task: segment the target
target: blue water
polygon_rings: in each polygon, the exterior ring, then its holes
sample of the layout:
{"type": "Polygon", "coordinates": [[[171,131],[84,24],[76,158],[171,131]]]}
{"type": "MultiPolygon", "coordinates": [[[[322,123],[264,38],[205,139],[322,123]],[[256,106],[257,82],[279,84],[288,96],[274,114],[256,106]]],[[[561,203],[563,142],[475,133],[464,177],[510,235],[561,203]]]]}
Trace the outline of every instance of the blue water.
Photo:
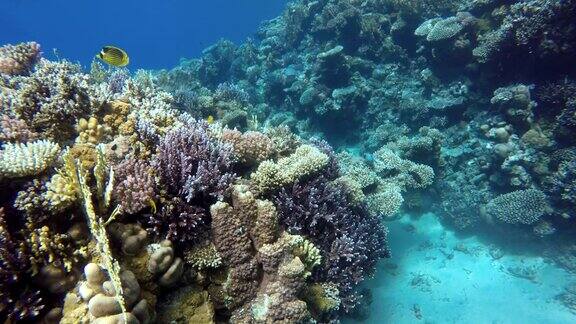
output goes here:
{"type": "Polygon", "coordinates": [[[132,69],[143,68],[151,69],[170,68],[177,64],[180,58],[198,57],[202,50],[223,38],[239,43],[254,34],[261,22],[279,15],[284,7],[287,0],[220,0],[200,1],[170,0],[161,1],[147,0],[138,0],[117,1],[112,0],[92,1],[50,0],[49,5],[44,0],[1,0],[0,5],[0,44],[13,43],[33,40],[43,45],[45,55],[49,57],[53,50],[57,48],[58,56],[87,65],[104,44],[114,44],[126,49],[130,53],[132,69]]]}

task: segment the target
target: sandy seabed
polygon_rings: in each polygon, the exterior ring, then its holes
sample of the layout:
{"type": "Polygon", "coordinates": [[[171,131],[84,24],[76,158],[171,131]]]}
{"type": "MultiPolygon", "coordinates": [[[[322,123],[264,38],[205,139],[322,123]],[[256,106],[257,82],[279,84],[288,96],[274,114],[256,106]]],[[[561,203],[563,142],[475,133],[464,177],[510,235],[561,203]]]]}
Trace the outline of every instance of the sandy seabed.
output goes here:
{"type": "Polygon", "coordinates": [[[555,298],[563,292],[567,283],[575,279],[571,274],[540,257],[518,254],[511,255],[499,254],[493,245],[482,241],[475,236],[464,238],[457,237],[454,232],[443,227],[433,214],[426,214],[416,219],[406,216],[390,224],[390,247],[394,255],[379,264],[376,276],[365,284],[372,289],[373,299],[370,309],[370,316],[364,323],[524,323],[576,323],[576,314],[572,313],[555,298]],[[530,274],[520,275],[512,269],[530,269],[530,274]]]}

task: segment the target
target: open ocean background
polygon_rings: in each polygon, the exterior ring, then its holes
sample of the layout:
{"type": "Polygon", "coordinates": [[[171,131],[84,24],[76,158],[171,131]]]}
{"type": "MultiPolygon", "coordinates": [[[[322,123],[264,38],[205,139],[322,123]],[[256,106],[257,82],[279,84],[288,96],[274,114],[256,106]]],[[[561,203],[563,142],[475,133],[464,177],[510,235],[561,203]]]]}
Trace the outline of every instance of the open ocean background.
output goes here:
{"type": "Polygon", "coordinates": [[[30,40],[34,40],[41,44],[46,57],[53,58],[53,49],[57,49],[58,55],[69,60],[78,61],[85,66],[89,65],[92,59],[102,46],[112,44],[122,47],[129,53],[131,61],[130,68],[134,70],[140,68],[151,69],[170,68],[177,64],[180,58],[198,57],[205,48],[224,38],[239,44],[255,33],[261,22],[278,16],[286,5],[286,0],[219,0],[201,1],[169,0],[85,1],[51,0],[49,7],[44,0],[1,0],[0,5],[0,43],[16,43],[30,40]]]}

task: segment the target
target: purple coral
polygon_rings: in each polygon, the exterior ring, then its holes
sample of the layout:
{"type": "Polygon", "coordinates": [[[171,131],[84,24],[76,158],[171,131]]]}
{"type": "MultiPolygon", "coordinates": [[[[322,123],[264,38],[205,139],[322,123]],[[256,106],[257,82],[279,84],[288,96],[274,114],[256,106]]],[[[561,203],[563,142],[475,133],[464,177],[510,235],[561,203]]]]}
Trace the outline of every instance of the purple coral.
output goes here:
{"type": "Polygon", "coordinates": [[[116,183],[113,194],[115,199],[121,204],[122,211],[132,214],[136,214],[145,208],[151,205],[151,201],[155,200],[155,182],[152,173],[152,169],[146,161],[137,159],[130,157],[118,165],[115,169],[115,181],[116,183]]]}
{"type": "Polygon", "coordinates": [[[147,223],[145,226],[154,235],[174,242],[185,243],[194,243],[199,241],[208,230],[207,221],[207,215],[204,209],[199,207],[193,206],[188,204],[179,197],[175,197],[163,204],[162,208],[156,213],[149,215],[147,223]]]}
{"type": "Polygon", "coordinates": [[[318,281],[328,281],[336,283],[339,287],[344,310],[348,312],[355,306],[357,299],[354,289],[359,283],[373,272],[377,261],[381,258],[388,256],[387,243],[387,231],[379,222],[377,218],[371,216],[362,208],[353,208],[348,204],[344,190],[339,186],[330,182],[325,176],[321,175],[307,182],[293,185],[292,188],[285,188],[276,195],[274,199],[278,210],[280,224],[290,232],[306,236],[322,251],[323,263],[314,274],[314,278],[318,281]]]}
{"type": "Polygon", "coordinates": [[[219,142],[210,136],[207,122],[201,121],[188,120],[185,125],[167,134],[159,143],[157,155],[154,161],[154,166],[162,183],[171,193],[186,199],[189,203],[196,198],[201,203],[206,203],[206,198],[212,198],[221,199],[224,193],[237,176],[231,172],[232,160],[232,146],[219,142]]]}
{"type": "Polygon", "coordinates": [[[8,229],[3,208],[0,208],[0,318],[5,318],[9,322],[30,319],[39,315],[40,311],[44,308],[40,294],[38,290],[27,287],[26,273],[29,269],[29,258],[14,240],[8,229]]]}

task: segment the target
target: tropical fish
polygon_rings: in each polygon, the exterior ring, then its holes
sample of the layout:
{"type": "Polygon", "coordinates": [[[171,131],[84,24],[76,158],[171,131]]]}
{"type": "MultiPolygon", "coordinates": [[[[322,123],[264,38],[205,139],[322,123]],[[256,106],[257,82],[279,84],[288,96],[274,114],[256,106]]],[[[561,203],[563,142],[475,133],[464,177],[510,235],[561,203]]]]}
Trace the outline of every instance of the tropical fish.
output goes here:
{"type": "Polygon", "coordinates": [[[129,58],[126,52],[118,47],[110,46],[104,46],[100,52],[95,56],[108,64],[118,67],[122,67],[126,66],[129,62],[129,58]]]}
{"type": "Polygon", "coordinates": [[[211,115],[209,115],[206,120],[207,123],[209,124],[213,124],[214,122],[214,117],[211,115]]]}

